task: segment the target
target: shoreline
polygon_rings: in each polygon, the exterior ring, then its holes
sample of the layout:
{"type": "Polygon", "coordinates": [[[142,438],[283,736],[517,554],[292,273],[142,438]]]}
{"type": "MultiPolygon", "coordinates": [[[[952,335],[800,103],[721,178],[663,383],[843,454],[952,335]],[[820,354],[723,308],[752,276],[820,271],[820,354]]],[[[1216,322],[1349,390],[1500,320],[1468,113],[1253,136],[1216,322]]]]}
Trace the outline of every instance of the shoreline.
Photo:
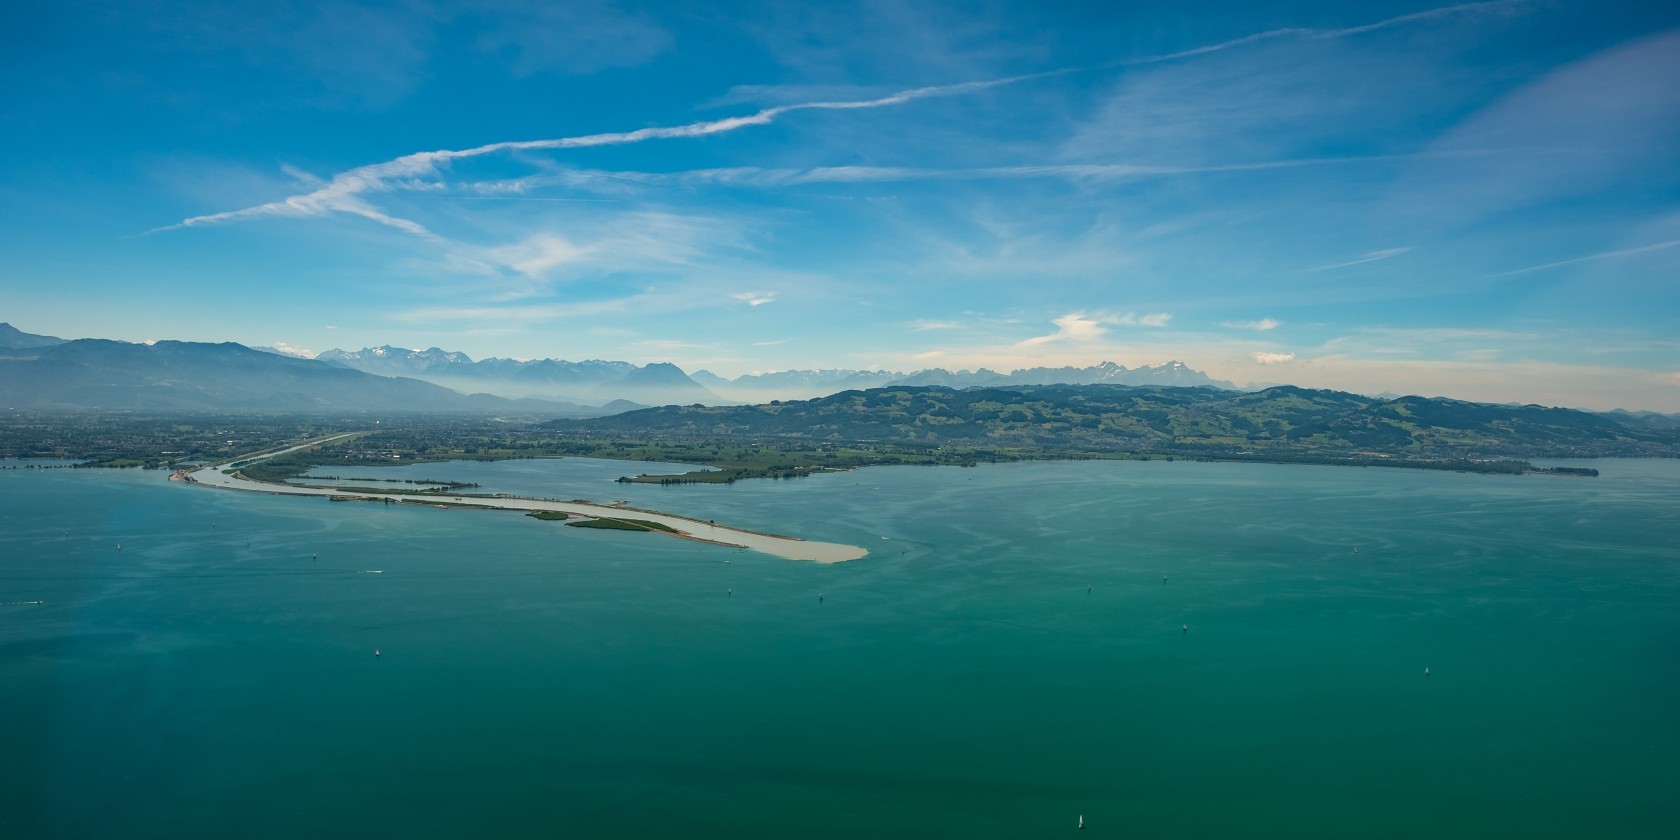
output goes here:
{"type": "Polygon", "coordinates": [[[512,496],[484,497],[405,493],[348,493],[333,487],[307,487],[259,481],[245,477],[237,471],[226,473],[236,463],[249,463],[331,442],[356,433],[349,433],[322,438],[277,451],[243,456],[224,462],[175,473],[170,479],[207,487],[282,495],[322,497],[344,501],[352,499],[447,508],[510,510],[525,512],[554,511],[591,519],[623,519],[626,511],[633,511],[638,517],[673,528],[671,536],[722,546],[753,550],[783,558],[827,564],[843,562],[868,556],[867,550],[859,546],[813,541],[721,525],[707,520],[650,510],[577,501],[563,501],[512,496]]]}

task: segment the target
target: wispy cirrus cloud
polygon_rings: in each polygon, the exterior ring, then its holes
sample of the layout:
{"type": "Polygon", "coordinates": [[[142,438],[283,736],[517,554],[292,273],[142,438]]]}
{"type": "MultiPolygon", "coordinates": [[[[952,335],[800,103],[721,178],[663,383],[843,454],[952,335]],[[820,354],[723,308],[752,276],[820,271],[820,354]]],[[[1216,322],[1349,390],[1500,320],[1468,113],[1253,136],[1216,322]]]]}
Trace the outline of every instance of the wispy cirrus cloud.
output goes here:
{"type": "Polygon", "coordinates": [[[958,323],[951,321],[924,319],[919,319],[910,323],[911,329],[917,332],[935,330],[952,330],[961,327],[958,323]]]}
{"type": "Polygon", "coordinates": [[[1377,131],[1398,130],[1432,114],[1442,99],[1474,99],[1472,92],[1460,87],[1438,97],[1418,98],[1412,76],[1422,62],[1436,62],[1430,71],[1450,75],[1454,63],[1439,52],[1408,49],[1402,43],[1414,38],[1459,40],[1488,19],[1500,19],[1531,5],[1515,1],[1449,5],[1350,27],[1331,28],[1285,27],[1168,53],[1123,60],[1116,66],[1152,65],[1116,76],[1114,87],[1062,146],[1068,158],[1101,162],[1110,159],[1178,163],[1302,157],[1329,148],[1350,148],[1349,139],[1377,131]],[[1387,37],[1354,38],[1381,30],[1395,30],[1387,37]]]}
{"type": "Polygon", "coordinates": [[[1426,358],[1458,355],[1492,346],[1512,348],[1523,347],[1532,352],[1540,349],[1543,343],[1557,345],[1565,338],[1559,330],[1518,330],[1483,328],[1442,327],[1363,327],[1327,340],[1318,349],[1314,357],[1383,358],[1410,357],[1426,358]]]}
{"type": "MultiPolygon", "coordinates": [[[[445,170],[454,162],[503,153],[607,147],[670,139],[696,138],[733,132],[745,128],[770,125],[785,115],[803,111],[842,111],[889,107],[931,98],[955,96],[1077,72],[1079,68],[1060,68],[1041,72],[949,84],[908,88],[882,96],[860,99],[821,99],[767,107],[750,114],[665,126],[548,139],[498,142],[468,148],[417,152],[341,172],[308,191],[256,206],[195,216],[147,232],[154,233],[261,218],[316,217],[338,213],[362,218],[430,240],[443,238],[414,220],[395,216],[371,204],[366,197],[373,194],[442,188],[445,170]]],[[[1116,62],[1108,66],[1161,62],[1230,49],[1243,44],[1286,37],[1338,38],[1430,19],[1525,6],[1520,0],[1496,0],[1431,9],[1354,27],[1335,29],[1281,28],[1169,54],[1116,62]]],[[[1107,169],[1086,169],[1081,175],[1110,177],[1149,174],[1148,168],[1122,165],[1107,169]]],[[[994,177],[1076,173],[1039,167],[1008,167],[995,170],[994,177]]],[[[846,178],[845,167],[825,173],[808,174],[804,177],[846,178]]],[[[871,175],[860,170],[857,175],[879,178],[886,170],[871,175]]],[[[1269,166],[1301,164],[1259,164],[1269,166]]]]}
{"type": "Polygon", "coordinates": [[[545,276],[554,269],[564,265],[574,264],[588,258],[594,249],[588,246],[581,246],[553,233],[543,231],[515,244],[488,249],[487,254],[496,261],[530,277],[536,278],[545,276]]]}
{"type": "Polygon", "coordinates": [[[1290,38],[1317,40],[1329,40],[1364,34],[1406,25],[1444,19],[1469,14],[1511,14],[1533,5],[1532,0],[1492,0],[1488,2],[1467,3],[1419,11],[1357,26],[1325,29],[1300,27],[1286,27],[1269,30],[1217,43],[1165,54],[1126,60],[1117,63],[1123,65],[1140,65],[1171,61],[1213,53],[1271,40],[1290,38]]]}
{"type": "Polygon", "coordinates": [[[1171,313],[1164,312],[1148,313],[1133,313],[1129,312],[1114,317],[1112,324],[1131,326],[1166,327],[1173,317],[1171,313]]]}
{"type": "Polygon", "coordinates": [[[1400,256],[1410,251],[1411,247],[1397,247],[1368,252],[1356,259],[1308,268],[1307,271],[1316,272],[1330,271],[1393,258],[1400,256]]]}
{"type": "Polygon", "coordinates": [[[1671,240],[1633,248],[1607,251],[1564,260],[1526,267],[1490,275],[1492,277],[1502,277],[1522,274],[1587,262],[1629,256],[1680,247],[1680,240],[1671,240]]]}
{"type": "MultiPolygon", "coordinates": [[[[807,185],[885,183],[925,181],[989,181],[1051,179],[1079,182],[1121,181],[1395,162],[1418,158],[1418,154],[1381,155],[1264,160],[1190,166],[1171,166],[1124,163],[1026,164],[1003,166],[947,168],[848,165],[795,168],[733,167],[664,172],[570,169],[507,180],[458,185],[457,191],[501,194],[472,197],[543,201],[602,201],[611,199],[565,197],[541,198],[522,194],[549,186],[617,193],[644,188],[711,184],[756,188],[778,188],[807,185]]],[[[1472,152],[1455,152],[1454,157],[1473,156],[1472,152]]]]}
{"type": "Polygon", "coordinates": [[[1665,171],[1672,161],[1676,131],[1680,126],[1680,48],[1680,29],[1670,29],[1611,46],[1556,68],[1480,107],[1431,143],[1429,151],[1496,150],[1500,153],[1464,162],[1447,157],[1426,158],[1395,181],[1392,202],[1405,216],[1441,229],[1460,229],[1471,221],[1567,198],[1589,196],[1608,190],[1643,188],[1655,171],[1665,171]]]}
{"type": "Polygon", "coordinates": [[[755,307],[774,302],[776,298],[776,293],[772,291],[748,291],[746,292],[733,293],[728,296],[732,299],[746,303],[751,307],[755,307]]]}
{"type": "Polygon", "coordinates": [[[1230,321],[1222,322],[1221,326],[1230,329],[1242,329],[1260,331],[1269,331],[1281,326],[1282,322],[1272,318],[1263,318],[1255,321],[1230,321]]]}

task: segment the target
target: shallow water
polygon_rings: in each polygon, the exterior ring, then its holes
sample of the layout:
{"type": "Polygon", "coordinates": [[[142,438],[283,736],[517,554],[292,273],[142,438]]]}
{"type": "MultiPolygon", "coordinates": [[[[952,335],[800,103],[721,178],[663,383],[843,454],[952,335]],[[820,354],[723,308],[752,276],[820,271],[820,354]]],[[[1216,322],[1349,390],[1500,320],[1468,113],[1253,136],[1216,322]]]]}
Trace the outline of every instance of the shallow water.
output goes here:
{"type": "Polygon", "coordinates": [[[145,837],[588,836],[669,837],[1043,836],[1069,830],[1083,813],[1091,836],[1666,837],[1680,818],[1680,499],[1680,461],[1601,461],[1599,479],[1290,466],[1144,462],[1023,463],[966,469],[901,467],[722,486],[614,485],[653,465],[567,460],[419,465],[378,475],[478,482],[489,492],[611,500],[799,536],[868,546],[869,558],[827,567],[643,534],[584,531],[504,512],[435,510],[227,492],[169,482],[157,471],[0,471],[0,799],[8,836],[145,837]]]}

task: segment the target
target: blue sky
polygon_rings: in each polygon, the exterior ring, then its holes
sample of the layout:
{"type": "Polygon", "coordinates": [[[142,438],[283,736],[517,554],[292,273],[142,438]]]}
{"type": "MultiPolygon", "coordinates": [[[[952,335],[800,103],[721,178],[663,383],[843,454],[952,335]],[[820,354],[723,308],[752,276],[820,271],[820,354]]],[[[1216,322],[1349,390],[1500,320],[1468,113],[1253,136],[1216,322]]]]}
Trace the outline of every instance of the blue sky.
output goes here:
{"type": "Polygon", "coordinates": [[[507,357],[669,361],[722,374],[813,367],[920,369],[1181,361],[1225,379],[1506,401],[1680,411],[1680,6],[1648,2],[1328,3],[734,3],[712,10],[685,3],[71,2],[13,4],[0,43],[0,318],[29,331],[76,337],[234,341],[315,351],[390,343],[507,357]]]}

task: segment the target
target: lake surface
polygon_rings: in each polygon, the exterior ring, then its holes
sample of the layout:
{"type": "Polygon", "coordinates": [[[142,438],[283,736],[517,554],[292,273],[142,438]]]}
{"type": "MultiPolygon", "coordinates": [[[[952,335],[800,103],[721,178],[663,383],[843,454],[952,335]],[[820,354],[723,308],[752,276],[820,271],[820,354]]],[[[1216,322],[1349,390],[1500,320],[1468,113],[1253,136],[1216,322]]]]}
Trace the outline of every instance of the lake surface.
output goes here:
{"type": "Polygon", "coordinates": [[[160,471],[0,470],[0,831],[8,837],[1043,837],[1070,833],[1082,814],[1090,837],[1671,837],[1680,811],[1680,461],[1598,461],[1599,479],[1294,466],[1145,462],[1025,463],[965,469],[900,467],[721,486],[616,485],[617,475],[667,471],[650,464],[570,459],[425,465],[355,474],[478,482],[485,491],[630,503],[752,528],[869,547],[868,558],[825,567],[639,533],[585,531],[508,512],[452,511],[257,495],[169,483],[160,471]]]}

